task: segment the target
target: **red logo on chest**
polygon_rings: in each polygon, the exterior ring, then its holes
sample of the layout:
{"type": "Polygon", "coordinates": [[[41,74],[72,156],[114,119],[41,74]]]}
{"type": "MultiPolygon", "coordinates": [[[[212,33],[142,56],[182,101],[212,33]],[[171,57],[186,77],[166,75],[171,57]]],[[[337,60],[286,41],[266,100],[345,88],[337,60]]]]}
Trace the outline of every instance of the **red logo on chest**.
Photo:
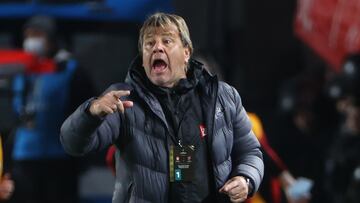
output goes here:
{"type": "Polygon", "coordinates": [[[199,127],[201,140],[202,139],[206,136],[206,129],[204,124],[200,124],[199,127]]]}

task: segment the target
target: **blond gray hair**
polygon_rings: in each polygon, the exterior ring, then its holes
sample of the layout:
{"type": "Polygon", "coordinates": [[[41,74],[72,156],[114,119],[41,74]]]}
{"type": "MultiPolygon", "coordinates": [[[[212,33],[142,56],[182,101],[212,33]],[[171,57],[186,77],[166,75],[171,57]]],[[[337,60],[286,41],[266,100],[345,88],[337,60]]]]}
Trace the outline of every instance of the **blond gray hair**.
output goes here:
{"type": "Polygon", "coordinates": [[[165,28],[170,25],[173,24],[177,27],[181,41],[184,47],[188,47],[191,56],[193,49],[192,43],[190,38],[190,34],[187,26],[185,20],[181,17],[177,15],[158,12],[157,12],[146,19],[146,20],[141,27],[139,36],[138,45],[139,52],[142,56],[142,53],[144,37],[148,29],[160,27],[165,28]]]}

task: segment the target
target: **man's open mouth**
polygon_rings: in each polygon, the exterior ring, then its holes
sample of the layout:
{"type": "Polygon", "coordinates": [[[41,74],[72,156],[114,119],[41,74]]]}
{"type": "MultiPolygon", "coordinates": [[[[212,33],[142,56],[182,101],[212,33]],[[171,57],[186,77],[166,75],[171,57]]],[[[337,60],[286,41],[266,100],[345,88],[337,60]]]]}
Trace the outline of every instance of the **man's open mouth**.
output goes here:
{"type": "Polygon", "coordinates": [[[168,65],[167,64],[164,60],[160,59],[155,59],[152,64],[152,69],[155,73],[159,73],[163,71],[167,68],[168,65]]]}

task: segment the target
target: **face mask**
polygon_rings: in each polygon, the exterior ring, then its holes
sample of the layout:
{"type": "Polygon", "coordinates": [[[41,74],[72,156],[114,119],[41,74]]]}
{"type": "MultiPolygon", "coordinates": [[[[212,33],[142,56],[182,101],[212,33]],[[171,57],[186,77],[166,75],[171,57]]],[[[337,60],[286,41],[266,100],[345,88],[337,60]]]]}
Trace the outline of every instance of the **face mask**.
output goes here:
{"type": "Polygon", "coordinates": [[[44,56],[45,54],[45,39],[40,37],[29,37],[24,40],[23,45],[24,51],[38,56],[44,56]]]}

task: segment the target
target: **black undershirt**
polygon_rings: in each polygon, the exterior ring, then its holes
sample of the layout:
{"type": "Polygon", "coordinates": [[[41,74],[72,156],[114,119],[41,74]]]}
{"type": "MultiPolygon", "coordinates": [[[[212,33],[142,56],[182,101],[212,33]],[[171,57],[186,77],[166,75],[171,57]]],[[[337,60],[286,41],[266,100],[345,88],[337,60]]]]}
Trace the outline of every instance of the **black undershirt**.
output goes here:
{"type": "Polygon", "coordinates": [[[194,181],[190,182],[170,182],[169,202],[175,203],[210,202],[214,200],[212,196],[215,192],[210,192],[214,187],[210,186],[209,175],[209,160],[206,137],[201,139],[200,132],[200,125],[204,123],[203,114],[201,108],[200,99],[195,87],[195,84],[187,79],[181,79],[178,84],[178,85],[173,88],[162,88],[153,86],[152,91],[158,99],[162,107],[170,129],[169,139],[171,144],[178,146],[178,140],[181,139],[182,146],[189,145],[195,145],[195,155],[196,165],[194,173],[194,181]]]}

